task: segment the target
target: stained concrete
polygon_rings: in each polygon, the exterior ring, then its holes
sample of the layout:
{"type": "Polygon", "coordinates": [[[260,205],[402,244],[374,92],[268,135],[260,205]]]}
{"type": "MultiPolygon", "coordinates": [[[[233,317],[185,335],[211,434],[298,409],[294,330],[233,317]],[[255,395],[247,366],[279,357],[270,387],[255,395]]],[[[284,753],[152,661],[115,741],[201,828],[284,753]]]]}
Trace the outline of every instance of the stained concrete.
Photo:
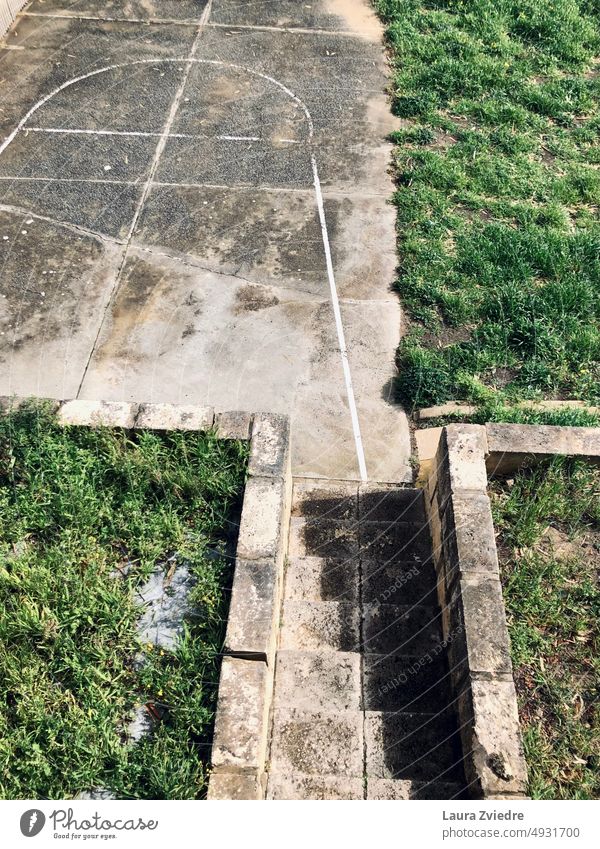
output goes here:
{"type": "Polygon", "coordinates": [[[387,135],[395,126],[385,92],[386,68],[380,27],[366,1],[320,0],[305,5],[284,1],[253,4],[229,0],[170,2],[140,0],[69,3],[65,0],[34,0],[9,33],[0,56],[1,134],[6,140],[34,105],[45,99],[0,155],[0,248],[3,252],[0,392],[83,398],[207,404],[219,411],[233,408],[291,413],[294,432],[292,466],[296,474],[358,479],[359,468],[347,381],[343,371],[313,173],[314,160],[323,190],[324,211],[368,476],[378,480],[410,480],[410,438],[405,415],[391,401],[389,387],[400,329],[400,306],[391,290],[396,260],[387,135]],[[46,287],[41,278],[51,267],[63,283],[46,287]],[[210,12],[198,37],[200,16],[210,12]]]}

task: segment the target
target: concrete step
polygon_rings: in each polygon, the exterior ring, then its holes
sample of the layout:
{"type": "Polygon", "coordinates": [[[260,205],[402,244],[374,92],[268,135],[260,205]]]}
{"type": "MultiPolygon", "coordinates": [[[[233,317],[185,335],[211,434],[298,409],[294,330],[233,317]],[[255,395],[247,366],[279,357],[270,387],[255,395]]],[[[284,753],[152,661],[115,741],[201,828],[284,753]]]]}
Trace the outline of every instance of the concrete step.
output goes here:
{"type": "Polygon", "coordinates": [[[362,711],[340,711],[335,714],[294,709],[278,709],[273,712],[273,726],[270,768],[272,773],[286,775],[301,773],[316,776],[331,775],[362,780],[364,773],[363,729],[364,717],[362,711]]]}
{"type": "Polygon", "coordinates": [[[295,480],[292,497],[292,516],[328,520],[356,520],[358,516],[358,483],[333,482],[329,483],[311,480],[295,480]]]}
{"type": "Polygon", "coordinates": [[[355,800],[364,798],[364,778],[356,778],[334,775],[325,775],[315,776],[299,772],[291,774],[282,774],[278,772],[270,774],[267,791],[267,799],[274,800],[355,800]]]}
{"type": "Polygon", "coordinates": [[[274,700],[274,709],[298,709],[308,711],[315,710],[325,713],[337,713],[341,711],[361,709],[361,659],[359,654],[329,651],[309,652],[281,650],[277,654],[276,673],[277,685],[274,700]]]}
{"type": "Polygon", "coordinates": [[[295,480],[279,645],[276,664],[268,799],[461,799],[465,791],[460,741],[452,706],[446,654],[442,640],[441,616],[422,490],[383,485],[295,480]]]}
{"type": "Polygon", "coordinates": [[[330,650],[344,652],[357,652],[360,646],[360,609],[355,603],[327,601],[315,602],[303,601],[299,602],[286,600],[283,607],[282,621],[280,633],[280,649],[284,650],[288,649],[306,651],[330,650]]]}
{"type": "Polygon", "coordinates": [[[422,562],[431,558],[431,546],[428,528],[421,523],[407,522],[364,522],[355,520],[321,519],[293,516],[290,523],[288,555],[292,557],[315,556],[330,561],[346,562],[359,556],[363,560],[375,561],[381,564],[392,564],[403,560],[422,562]]]}
{"type": "Polygon", "coordinates": [[[411,488],[386,487],[379,484],[366,484],[359,487],[359,509],[358,516],[361,521],[379,521],[388,523],[397,521],[425,523],[425,508],[423,489],[411,488]]]}
{"type": "Polygon", "coordinates": [[[411,713],[366,711],[365,718],[366,771],[369,779],[408,779],[418,781],[463,782],[462,757],[459,734],[453,715],[427,716],[411,713]]]}
{"type": "Polygon", "coordinates": [[[432,652],[441,653],[440,646],[442,639],[441,612],[439,607],[413,605],[375,604],[363,604],[363,649],[366,654],[395,654],[420,657],[432,652]]]}
{"type": "Polygon", "coordinates": [[[423,490],[410,487],[389,486],[378,484],[360,484],[336,481],[327,482],[314,479],[298,480],[294,482],[292,501],[292,516],[321,519],[349,520],[359,518],[366,521],[378,521],[390,523],[396,521],[425,523],[425,506],[423,490]]]}
{"type": "Polygon", "coordinates": [[[460,782],[446,782],[433,780],[428,782],[405,780],[383,779],[367,779],[367,800],[455,800],[468,798],[464,784],[460,782]]]}
{"type": "Polygon", "coordinates": [[[360,520],[358,527],[359,549],[360,558],[362,563],[367,561],[381,565],[389,565],[403,561],[426,562],[431,560],[431,541],[428,527],[420,523],[413,523],[395,522],[391,523],[379,522],[367,522],[360,520]]]}
{"type": "Polygon", "coordinates": [[[303,557],[318,557],[326,561],[345,562],[358,559],[358,536],[356,520],[350,521],[323,519],[309,519],[301,517],[292,517],[290,524],[288,558],[303,557]]]}
{"type": "Polygon", "coordinates": [[[417,604],[434,607],[437,603],[437,589],[435,571],[431,561],[422,563],[398,561],[388,564],[367,558],[361,563],[362,577],[362,598],[365,603],[417,604]]]}
{"type": "Polygon", "coordinates": [[[441,653],[438,657],[428,656],[417,658],[398,655],[363,655],[363,697],[365,710],[396,711],[403,710],[415,713],[437,713],[450,703],[450,685],[447,662],[441,653]]]}
{"type": "Polygon", "coordinates": [[[344,601],[354,603],[358,608],[359,600],[359,567],[357,558],[346,562],[328,561],[318,557],[295,557],[288,561],[286,569],[285,582],[285,597],[291,601],[344,601]]]}

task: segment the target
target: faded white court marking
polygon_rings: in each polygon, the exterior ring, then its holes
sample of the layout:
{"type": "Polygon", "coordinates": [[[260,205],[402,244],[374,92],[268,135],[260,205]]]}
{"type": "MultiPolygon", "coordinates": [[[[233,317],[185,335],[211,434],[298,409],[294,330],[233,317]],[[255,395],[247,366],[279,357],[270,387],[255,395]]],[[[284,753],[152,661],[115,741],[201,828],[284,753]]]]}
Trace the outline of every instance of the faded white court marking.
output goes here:
{"type": "MultiPolygon", "coordinates": [[[[331,250],[316,156],[313,147],[314,127],[311,115],[305,103],[279,80],[250,68],[217,60],[203,60],[195,57],[201,33],[210,13],[210,1],[202,15],[197,34],[188,57],[183,58],[154,58],[110,65],[84,74],[67,81],[42,98],[30,109],[0,146],[0,156],[22,131],[92,135],[119,135],[155,137],[159,139],[147,178],[124,243],[124,249],[111,294],[105,309],[106,314],[118,288],[132,238],[150,190],[163,152],[169,137],[188,137],[183,134],[171,134],[170,129],[176,116],[193,64],[203,64],[220,67],[249,74],[276,86],[287,96],[297,103],[304,113],[308,128],[307,144],[309,148],[315,198],[319,217],[331,299],[349,409],[360,477],[365,482],[368,478],[365,456],[338,294],[331,254],[331,250]],[[132,131],[74,130],[67,131],[60,128],[27,127],[27,123],[37,111],[59,93],[78,83],[104,73],[133,66],[158,64],[167,63],[185,65],[185,70],[172,102],[162,133],[145,133],[132,131]]],[[[103,324],[102,320],[80,383],[80,390],[88,370],[103,324]]],[[[260,141],[260,137],[227,136],[220,139],[235,142],[260,141]]]]}

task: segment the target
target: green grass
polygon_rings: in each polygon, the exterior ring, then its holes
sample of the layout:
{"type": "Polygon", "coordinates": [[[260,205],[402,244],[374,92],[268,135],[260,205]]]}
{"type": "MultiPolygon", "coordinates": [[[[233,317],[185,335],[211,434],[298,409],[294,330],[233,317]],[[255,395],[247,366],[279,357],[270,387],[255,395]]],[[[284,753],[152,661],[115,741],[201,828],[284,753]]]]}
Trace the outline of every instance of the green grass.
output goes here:
{"type": "Polygon", "coordinates": [[[120,798],[194,799],[204,794],[228,595],[226,589],[231,573],[224,552],[228,522],[234,517],[245,476],[246,450],[242,443],[217,440],[213,434],[132,432],[118,430],[59,427],[48,409],[35,405],[0,418],[0,739],[0,798],[68,798],[95,785],[111,789],[120,798]],[[174,555],[190,564],[197,581],[192,594],[198,616],[172,654],[140,645],[135,632],[138,615],[134,591],[154,567],[174,555]],[[123,736],[135,701],[154,701],[167,711],[151,737],[131,746],[123,736]],[[140,672],[134,660],[141,652],[147,661],[140,672]]]}
{"type": "Polygon", "coordinates": [[[499,406],[535,397],[574,398],[597,404],[600,391],[600,143],[600,0],[373,0],[385,23],[393,67],[393,107],[403,126],[394,135],[399,266],[397,287],[408,314],[408,331],[398,350],[398,398],[410,408],[456,399],[499,406]]]}
{"type": "Polygon", "coordinates": [[[498,542],[515,677],[529,773],[529,794],[536,799],[600,799],[600,711],[599,706],[600,650],[600,470],[577,461],[561,458],[520,474],[508,482],[493,482],[491,489],[495,525],[499,532],[498,542]]]}

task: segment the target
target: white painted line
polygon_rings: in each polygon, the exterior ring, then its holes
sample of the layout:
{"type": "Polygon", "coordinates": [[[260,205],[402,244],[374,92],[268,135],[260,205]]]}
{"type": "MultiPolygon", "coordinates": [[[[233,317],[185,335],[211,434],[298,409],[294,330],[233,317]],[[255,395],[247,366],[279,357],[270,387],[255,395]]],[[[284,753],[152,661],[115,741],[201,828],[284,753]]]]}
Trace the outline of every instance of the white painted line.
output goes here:
{"type": "Polygon", "coordinates": [[[19,182],[24,182],[61,183],[85,183],[130,186],[141,185],[140,180],[131,181],[112,179],[76,178],[65,178],[41,176],[10,176],[0,175],[0,181],[19,182]]]}
{"type": "MultiPolygon", "coordinates": [[[[30,132],[53,134],[78,135],[128,137],[157,138],[163,138],[164,132],[136,131],[126,131],[99,129],[64,128],[46,127],[33,127],[27,126],[24,131],[26,134],[30,132]]],[[[239,136],[227,135],[209,136],[197,134],[175,133],[168,133],[168,138],[199,139],[213,139],[229,141],[261,141],[262,139],[257,136],[239,136]]]]}
{"type": "Polygon", "coordinates": [[[162,133],[156,132],[134,131],[123,131],[99,129],[67,128],[29,126],[24,129],[26,134],[30,132],[54,134],[64,134],[102,136],[123,136],[146,137],[161,137],[162,133]]]}
{"type": "Polygon", "coordinates": [[[315,191],[320,221],[333,309],[348,399],[360,475],[363,482],[368,480],[365,457],[357,411],[345,338],[336,283],[333,267],[322,193],[315,155],[311,153],[311,159],[315,191]]]}
{"type": "Polygon", "coordinates": [[[261,141],[260,137],[244,136],[236,136],[222,135],[216,138],[220,140],[235,141],[261,141]]]}
{"type": "MultiPolygon", "coordinates": [[[[170,109],[152,159],[151,166],[131,223],[126,241],[128,244],[134,232],[153,182],[154,176],[158,168],[161,156],[166,146],[171,128],[176,116],[193,64],[194,58],[202,32],[204,26],[211,12],[212,0],[209,0],[200,18],[197,33],[191,47],[189,56],[185,64],[185,69],[178,87],[173,98],[170,109]]],[[[125,261],[125,257],[123,257],[123,266],[125,261]]],[[[122,266],[119,270],[119,277],[122,266]]]]}

